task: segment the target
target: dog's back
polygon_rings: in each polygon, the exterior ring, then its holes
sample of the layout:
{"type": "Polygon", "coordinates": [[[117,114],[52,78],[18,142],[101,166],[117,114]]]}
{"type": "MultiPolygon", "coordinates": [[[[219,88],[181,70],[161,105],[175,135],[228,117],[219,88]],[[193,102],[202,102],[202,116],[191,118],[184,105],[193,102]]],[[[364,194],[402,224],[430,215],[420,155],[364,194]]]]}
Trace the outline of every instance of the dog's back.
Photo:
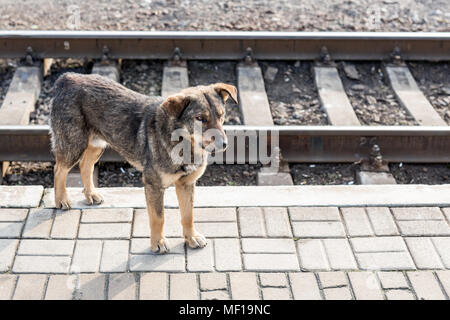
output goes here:
{"type": "Polygon", "coordinates": [[[65,73],[54,84],[54,97],[51,110],[51,124],[52,146],[55,157],[59,156],[70,167],[80,159],[83,152],[93,140],[103,140],[115,146],[124,157],[135,152],[130,149],[134,147],[132,142],[136,140],[144,115],[144,111],[151,113],[150,109],[155,108],[164,100],[160,97],[149,97],[130,90],[116,82],[98,75],[87,75],[72,73],[65,73]]]}

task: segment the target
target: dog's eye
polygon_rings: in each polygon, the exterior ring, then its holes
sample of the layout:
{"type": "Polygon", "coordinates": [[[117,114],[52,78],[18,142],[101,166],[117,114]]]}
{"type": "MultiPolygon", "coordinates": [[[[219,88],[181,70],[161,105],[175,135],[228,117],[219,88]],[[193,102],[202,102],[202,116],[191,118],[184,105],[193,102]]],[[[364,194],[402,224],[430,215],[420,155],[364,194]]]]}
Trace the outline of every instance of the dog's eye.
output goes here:
{"type": "Polygon", "coordinates": [[[196,120],[201,121],[203,123],[207,122],[206,121],[206,119],[202,116],[196,116],[196,120]]]}

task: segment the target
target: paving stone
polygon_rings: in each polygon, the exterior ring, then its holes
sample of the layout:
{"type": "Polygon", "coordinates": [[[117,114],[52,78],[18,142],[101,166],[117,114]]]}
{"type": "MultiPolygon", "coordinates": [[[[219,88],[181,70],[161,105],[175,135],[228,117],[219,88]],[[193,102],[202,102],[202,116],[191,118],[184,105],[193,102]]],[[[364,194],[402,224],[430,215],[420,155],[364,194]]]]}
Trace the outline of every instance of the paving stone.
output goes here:
{"type": "Polygon", "coordinates": [[[429,271],[416,271],[414,272],[407,272],[408,277],[419,300],[444,300],[445,297],[441,289],[433,272],[429,271]]]}
{"type": "Polygon", "coordinates": [[[84,209],[82,214],[81,223],[110,223],[114,222],[118,223],[120,222],[124,223],[128,223],[132,222],[133,214],[133,208],[115,208],[111,209],[107,208],[99,208],[95,209],[84,209]]]}
{"type": "Polygon", "coordinates": [[[414,270],[415,268],[414,264],[409,254],[405,252],[371,252],[367,253],[356,253],[355,255],[360,269],[367,270],[414,270]]]}
{"type": "Polygon", "coordinates": [[[17,247],[19,243],[19,240],[9,239],[0,239],[0,272],[7,272],[11,267],[13,263],[17,247]]]}
{"type": "MultiPolygon", "coordinates": [[[[164,228],[164,232],[166,237],[182,237],[183,235],[181,221],[181,217],[178,209],[165,209],[164,215],[165,219],[164,228]]],[[[195,212],[194,215],[195,217],[195,212]]]]}
{"type": "Polygon", "coordinates": [[[329,270],[330,268],[326,254],[325,248],[321,240],[317,239],[310,240],[301,240],[297,241],[298,256],[299,254],[301,268],[304,270],[329,270]]]}
{"type": "Polygon", "coordinates": [[[214,245],[215,263],[216,269],[219,271],[238,271],[242,270],[242,266],[239,239],[214,239],[213,244],[214,245]]]}
{"type": "Polygon", "coordinates": [[[384,289],[409,289],[409,286],[407,282],[403,273],[401,272],[378,272],[378,274],[381,284],[384,289]]]}
{"type": "Polygon", "coordinates": [[[184,255],[167,253],[169,254],[158,255],[160,254],[136,255],[132,255],[130,259],[130,271],[144,271],[149,272],[153,271],[158,272],[185,272],[185,259],[184,255]]]}
{"type": "Polygon", "coordinates": [[[262,290],[262,294],[263,300],[291,300],[291,296],[288,288],[263,288],[262,290]]]}
{"type": "Polygon", "coordinates": [[[357,269],[356,262],[349,244],[347,239],[322,239],[328,259],[330,267],[334,270],[351,269],[357,269]]]}
{"type": "Polygon", "coordinates": [[[20,238],[21,233],[22,231],[23,223],[21,222],[0,222],[0,238],[20,238]]]}
{"type": "Polygon", "coordinates": [[[53,226],[51,232],[51,237],[61,239],[75,239],[77,235],[81,212],[78,210],[73,210],[65,211],[57,210],[55,216],[53,226]]]}
{"type": "Polygon", "coordinates": [[[28,275],[20,275],[17,281],[16,288],[14,292],[13,300],[42,300],[44,293],[45,287],[47,280],[47,275],[37,274],[32,274],[28,275]]]}
{"type": "Polygon", "coordinates": [[[70,256],[16,256],[16,258],[12,270],[15,273],[68,273],[70,264],[70,256]]]}
{"type": "Polygon", "coordinates": [[[405,208],[392,208],[393,216],[398,220],[443,220],[444,218],[441,211],[438,207],[409,207],[405,208]]]}
{"type": "Polygon", "coordinates": [[[263,213],[266,225],[267,235],[269,237],[292,237],[292,233],[289,221],[288,213],[286,208],[274,208],[271,207],[267,208],[263,208],[263,213]]]}
{"type": "Polygon", "coordinates": [[[226,274],[224,273],[201,273],[200,276],[200,289],[204,291],[220,290],[227,289],[227,283],[226,274]]]}
{"type": "Polygon", "coordinates": [[[299,270],[299,267],[297,255],[293,254],[243,254],[244,266],[245,270],[258,271],[294,271],[299,270]]]}
{"type": "Polygon", "coordinates": [[[0,222],[23,222],[26,218],[28,210],[29,209],[9,208],[4,208],[0,209],[0,222]]]}
{"type": "Polygon", "coordinates": [[[197,222],[237,222],[236,213],[236,208],[195,208],[194,213],[194,221],[197,222]]]}
{"type": "Polygon", "coordinates": [[[135,274],[131,273],[121,273],[119,274],[112,274],[109,276],[108,295],[108,300],[136,300],[136,296],[137,290],[136,285],[135,274]]]}
{"type": "Polygon", "coordinates": [[[367,238],[354,238],[350,239],[353,247],[356,253],[365,252],[392,252],[396,251],[401,252],[406,252],[407,248],[402,238],[403,237],[369,237],[367,238]]]}
{"type": "Polygon", "coordinates": [[[53,255],[51,256],[60,255],[72,255],[74,244],[74,240],[45,240],[25,239],[20,242],[19,248],[17,252],[18,255],[53,255]]]}
{"type": "Polygon", "coordinates": [[[183,274],[170,274],[169,278],[170,282],[170,300],[199,300],[199,290],[197,282],[197,274],[191,274],[185,273],[183,274]]]}
{"type": "Polygon", "coordinates": [[[388,290],[385,292],[387,300],[415,300],[415,298],[412,292],[408,290],[396,289],[391,289],[393,290],[388,290]]]}
{"type": "Polygon", "coordinates": [[[140,293],[139,300],[168,300],[168,279],[169,275],[166,273],[142,273],[140,279],[140,286],[139,295],[140,293]]]}
{"type": "Polygon", "coordinates": [[[349,272],[348,275],[353,291],[356,300],[385,300],[379,284],[376,274],[371,272],[349,272]]]}
{"type": "Polygon", "coordinates": [[[213,271],[214,261],[214,254],[212,245],[207,245],[206,247],[193,249],[187,246],[187,271],[194,271],[192,272],[201,271],[213,271]]]}
{"type": "Polygon", "coordinates": [[[248,239],[241,239],[242,247],[242,251],[245,253],[296,253],[294,240],[290,239],[278,239],[256,238],[252,238],[248,239]]]}
{"type": "Polygon", "coordinates": [[[25,238],[48,238],[49,236],[53,218],[53,209],[31,209],[30,210],[24,229],[22,237],[25,238]]]}
{"type": "Polygon", "coordinates": [[[436,251],[430,238],[404,238],[417,268],[420,269],[442,269],[443,266],[436,251]]]}
{"type": "Polygon", "coordinates": [[[230,300],[230,297],[228,291],[218,290],[214,291],[211,291],[201,292],[201,300],[230,300]]]}
{"type": "Polygon", "coordinates": [[[106,298],[105,290],[106,286],[106,275],[102,274],[80,274],[76,292],[75,297],[76,300],[105,300],[106,298]]]}
{"type": "Polygon", "coordinates": [[[197,231],[202,234],[206,237],[238,237],[238,231],[237,224],[234,222],[212,223],[207,222],[195,223],[197,231]]]}
{"type": "Polygon", "coordinates": [[[331,288],[325,289],[323,290],[324,294],[326,300],[351,300],[353,299],[349,288],[347,287],[340,287],[336,288],[331,288]]]}
{"type": "Polygon", "coordinates": [[[74,275],[50,275],[49,278],[47,288],[44,299],[47,300],[72,300],[76,286],[77,281],[77,277],[74,275]]]}
{"type": "Polygon", "coordinates": [[[128,263],[129,241],[125,240],[107,240],[109,241],[104,241],[101,261],[100,268],[100,272],[126,272],[127,270],[128,263]]]}
{"type": "Polygon", "coordinates": [[[317,281],[313,273],[305,273],[289,273],[289,277],[291,285],[294,300],[320,300],[322,299],[317,281]]]}
{"type": "Polygon", "coordinates": [[[17,278],[15,275],[5,274],[1,274],[0,277],[0,300],[10,300],[12,297],[13,292],[16,282],[17,278]]]}
{"type": "Polygon", "coordinates": [[[346,286],[348,285],[346,276],[344,272],[340,271],[335,271],[331,272],[319,272],[318,274],[321,284],[322,288],[326,288],[339,287],[346,286]]]}
{"type": "Polygon", "coordinates": [[[242,208],[238,208],[238,216],[240,229],[240,233],[241,237],[264,237],[267,235],[264,223],[264,219],[261,208],[244,207],[242,208]]]}
{"type": "Polygon", "coordinates": [[[442,210],[448,222],[450,223],[450,208],[442,208],[442,210]]]}
{"type": "Polygon", "coordinates": [[[385,207],[367,207],[366,211],[376,236],[392,236],[399,235],[399,233],[389,208],[385,207]]]}
{"type": "Polygon", "coordinates": [[[97,223],[93,224],[80,224],[79,234],[78,238],[81,239],[129,239],[131,232],[131,224],[127,223],[97,223]]]}
{"type": "Polygon", "coordinates": [[[444,271],[437,271],[436,273],[441,284],[445,291],[447,295],[447,297],[450,297],[450,271],[448,270],[444,271]]]}
{"type": "Polygon", "coordinates": [[[450,236],[450,228],[446,221],[442,220],[424,220],[422,221],[398,221],[398,225],[401,233],[404,236],[450,236]]]}
{"type": "Polygon", "coordinates": [[[338,237],[345,237],[345,232],[343,226],[341,222],[325,221],[306,221],[302,222],[292,222],[294,236],[304,238],[315,238],[338,237]]]}
{"type": "Polygon", "coordinates": [[[287,287],[287,281],[286,274],[282,273],[261,273],[259,274],[260,282],[261,286],[266,287],[287,287]]]}
{"type": "MultiPolygon", "coordinates": [[[[131,254],[153,254],[150,248],[150,238],[133,238],[131,241],[131,254]]],[[[185,240],[182,238],[171,238],[168,239],[170,254],[183,254],[184,256],[185,250],[185,240]]]]}
{"type": "Polygon", "coordinates": [[[146,209],[142,210],[143,209],[141,209],[135,210],[133,229],[133,237],[150,237],[150,228],[148,216],[146,209]]]}
{"type": "Polygon", "coordinates": [[[289,207],[289,214],[292,221],[341,221],[338,208],[336,207],[289,207]]]}
{"type": "Polygon", "coordinates": [[[342,208],[341,210],[345,224],[347,228],[348,235],[352,237],[365,236],[370,236],[375,235],[370,225],[370,222],[367,216],[364,208],[342,208]]]}
{"type": "Polygon", "coordinates": [[[70,271],[73,273],[88,272],[98,272],[100,264],[103,244],[101,240],[77,240],[73,257],[70,271]]]}
{"type": "Polygon", "coordinates": [[[40,203],[43,194],[44,188],[41,186],[0,186],[0,207],[7,208],[31,208],[38,207],[40,203]]]}
{"type": "Polygon", "coordinates": [[[258,288],[256,274],[247,272],[241,272],[237,273],[231,273],[229,274],[231,293],[231,298],[234,300],[259,300],[260,298],[259,290],[258,288]]]}
{"type": "Polygon", "coordinates": [[[431,238],[434,245],[437,251],[439,256],[445,267],[445,268],[450,269],[450,237],[434,237],[432,238],[431,238]]]}

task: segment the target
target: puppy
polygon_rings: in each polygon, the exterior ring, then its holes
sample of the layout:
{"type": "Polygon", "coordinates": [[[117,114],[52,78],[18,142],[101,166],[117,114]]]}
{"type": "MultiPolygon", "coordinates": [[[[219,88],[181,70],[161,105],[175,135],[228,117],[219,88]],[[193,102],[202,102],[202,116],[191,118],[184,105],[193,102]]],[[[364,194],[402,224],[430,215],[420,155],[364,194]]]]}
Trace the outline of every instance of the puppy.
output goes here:
{"type": "Polygon", "coordinates": [[[191,248],[204,247],[207,243],[205,237],[196,231],[193,222],[194,187],[197,180],[206,170],[208,151],[225,151],[227,144],[227,138],[223,128],[225,113],[224,103],[230,98],[237,104],[237,91],[234,86],[222,83],[188,88],[167,98],[146,96],[132,91],[113,81],[98,75],[84,75],[73,73],[66,73],[55,82],[54,95],[51,111],[51,133],[52,149],[56,162],[54,169],[55,204],[57,208],[69,209],[71,204],[66,191],[66,182],[67,174],[74,165],[79,163],[83,187],[83,192],[88,204],[99,204],[103,202],[103,198],[96,190],[93,183],[93,172],[94,166],[108,145],[115,150],[131,164],[143,172],[143,180],[151,231],[151,248],[153,252],[164,253],[169,250],[163,231],[164,219],[164,190],[174,183],[179,204],[184,239],[191,248]],[[189,143],[187,148],[180,148],[180,137],[184,144],[189,143]],[[204,134],[210,129],[214,130],[215,135],[204,134]],[[185,158],[196,159],[196,161],[184,161],[185,158]]]}

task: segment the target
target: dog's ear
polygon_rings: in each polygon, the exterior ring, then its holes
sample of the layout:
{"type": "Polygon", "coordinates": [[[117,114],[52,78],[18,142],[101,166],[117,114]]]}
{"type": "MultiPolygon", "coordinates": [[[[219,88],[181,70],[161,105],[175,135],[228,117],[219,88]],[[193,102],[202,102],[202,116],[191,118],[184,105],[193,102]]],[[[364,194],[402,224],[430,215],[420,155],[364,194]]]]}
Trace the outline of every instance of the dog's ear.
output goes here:
{"type": "Polygon", "coordinates": [[[236,105],[238,102],[237,94],[237,90],[235,86],[223,83],[215,83],[217,84],[213,84],[213,87],[216,92],[221,95],[222,98],[225,103],[230,96],[231,98],[236,105]]]}
{"type": "Polygon", "coordinates": [[[190,98],[188,96],[181,94],[178,94],[170,96],[162,103],[162,106],[168,114],[172,117],[178,118],[182,113],[184,109],[188,106],[190,102],[190,98]]]}

